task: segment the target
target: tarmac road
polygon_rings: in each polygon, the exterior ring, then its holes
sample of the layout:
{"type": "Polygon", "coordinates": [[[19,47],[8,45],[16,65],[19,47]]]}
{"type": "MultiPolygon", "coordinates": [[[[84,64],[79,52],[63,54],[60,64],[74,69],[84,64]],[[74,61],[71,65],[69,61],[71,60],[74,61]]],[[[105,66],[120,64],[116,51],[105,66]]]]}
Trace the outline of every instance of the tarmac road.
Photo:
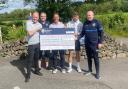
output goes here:
{"type": "MultiPolygon", "coordinates": [[[[128,89],[128,58],[119,59],[111,60],[101,60],[101,80],[96,80],[94,76],[93,75],[87,76],[84,75],[84,72],[87,68],[87,64],[86,60],[82,60],[81,63],[81,68],[83,69],[83,73],[77,73],[75,70],[71,73],[62,74],[59,70],[57,74],[52,74],[51,71],[48,71],[44,69],[42,69],[43,75],[42,77],[32,74],[31,79],[29,83],[25,83],[24,81],[26,79],[24,78],[25,72],[25,67],[24,69],[25,64],[25,60],[19,60],[16,58],[12,58],[2,59],[1,57],[0,62],[0,89],[128,89]]],[[[95,71],[94,72],[95,74],[95,71]]]]}

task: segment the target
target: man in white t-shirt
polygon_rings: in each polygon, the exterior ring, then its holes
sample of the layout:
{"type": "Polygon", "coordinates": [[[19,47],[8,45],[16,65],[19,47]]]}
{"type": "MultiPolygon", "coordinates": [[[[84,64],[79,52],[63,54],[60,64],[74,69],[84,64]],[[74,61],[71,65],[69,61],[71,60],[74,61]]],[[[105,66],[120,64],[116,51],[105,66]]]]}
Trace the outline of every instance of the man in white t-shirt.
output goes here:
{"type": "MultiPolygon", "coordinates": [[[[77,12],[74,12],[72,16],[72,20],[67,23],[67,28],[74,28],[75,30],[76,41],[75,42],[75,58],[77,62],[77,70],[79,73],[82,72],[79,64],[80,62],[80,41],[77,39],[82,30],[83,25],[81,21],[79,20],[79,16],[77,12]]],[[[73,55],[73,51],[69,50],[69,58],[68,56],[69,63],[69,67],[67,72],[70,73],[72,71],[72,67],[73,55]]]]}

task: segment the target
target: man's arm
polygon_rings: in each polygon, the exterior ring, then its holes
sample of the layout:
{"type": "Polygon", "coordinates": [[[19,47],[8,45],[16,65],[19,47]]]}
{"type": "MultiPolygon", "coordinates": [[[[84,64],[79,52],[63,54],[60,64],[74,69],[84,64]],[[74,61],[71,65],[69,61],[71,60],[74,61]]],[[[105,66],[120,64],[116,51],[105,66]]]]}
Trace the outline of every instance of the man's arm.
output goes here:
{"type": "Polygon", "coordinates": [[[80,40],[85,34],[85,30],[84,23],[82,29],[82,30],[79,36],[78,35],[78,40],[80,40]]]}
{"type": "Polygon", "coordinates": [[[41,29],[30,29],[32,30],[27,30],[27,32],[29,36],[33,36],[36,32],[41,31],[41,29]]]}
{"type": "Polygon", "coordinates": [[[28,21],[26,24],[26,29],[29,36],[31,36],[35,34],[36,32],[41,31],[41,26],[32,28],[31,25],[31,23],[30,25],[28,21]]]}
{"type": "Polygon", "coordinates": [[[104,33],[102,24],[98,21],[97,23],[98,35],[98,43],[99,43],[98,47],[101,48],[102,47],[103,37],[104,33]]]}

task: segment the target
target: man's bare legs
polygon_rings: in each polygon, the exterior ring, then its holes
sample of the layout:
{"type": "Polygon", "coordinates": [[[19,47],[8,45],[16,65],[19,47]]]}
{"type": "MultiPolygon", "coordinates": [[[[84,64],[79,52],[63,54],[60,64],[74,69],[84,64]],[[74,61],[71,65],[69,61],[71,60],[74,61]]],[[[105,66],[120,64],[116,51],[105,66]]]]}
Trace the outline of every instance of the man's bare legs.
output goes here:
{"type": "Polygon", "coordinates": [[[47,58],[45,59],[46,67],[47,69],[49,66],[49,59],[47,58]]]}
{"type": "Polygon", "coordinates": [[[69,54],[68,59],[69,67],[67,72],[70,73],[72,71],[72,67],[73,57],[73,51],[69,50],[69,54]]]}
{"type": "MultiPolygon", "coordinates": [[[[48,58],[45,58],[45,67],[48,68],[49,64],[48,58]]],[[[40,70],[42,67],[42,60],[44,59],[40,59],[38,62],[40,70]]]]}
{"type": "Polygon", "coordinates": [[[80,51],[76,51],[75,54],[76,54],[76,58],[75,56],[77,63],[77,70],[79,73],[82,72],[80,66],[80,51]]]}
{"type": "MultiPolygon", "coordinates": [[[[73,51],[69,51],[68,61],[69,65],[68,72],[67,70],[68,73],[72,72],[72,64],[74,55],[73,51]]],[[[77,64],[77,71],[80,72],[81,72],[80,63],[80,51],[75,51],[75,57],[77,64]]]]}
{"type": "Polygon", "coordinates": [[[42,68],[41,64],[43,63],[41,63],[42,61],[43,60],[39,60],[38,63],[40,70],[42,68]]]}

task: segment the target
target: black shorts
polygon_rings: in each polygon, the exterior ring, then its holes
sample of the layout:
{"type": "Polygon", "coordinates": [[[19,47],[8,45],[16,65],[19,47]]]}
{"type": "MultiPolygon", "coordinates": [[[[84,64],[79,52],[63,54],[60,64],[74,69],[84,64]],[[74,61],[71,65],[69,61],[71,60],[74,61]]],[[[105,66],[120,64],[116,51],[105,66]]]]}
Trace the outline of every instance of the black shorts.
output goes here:
{"type": "Polygon", "coordinates": [[[77,40],[75,42],[75,51],[80,51],[80,42],[81,41],[77,40]]]}

